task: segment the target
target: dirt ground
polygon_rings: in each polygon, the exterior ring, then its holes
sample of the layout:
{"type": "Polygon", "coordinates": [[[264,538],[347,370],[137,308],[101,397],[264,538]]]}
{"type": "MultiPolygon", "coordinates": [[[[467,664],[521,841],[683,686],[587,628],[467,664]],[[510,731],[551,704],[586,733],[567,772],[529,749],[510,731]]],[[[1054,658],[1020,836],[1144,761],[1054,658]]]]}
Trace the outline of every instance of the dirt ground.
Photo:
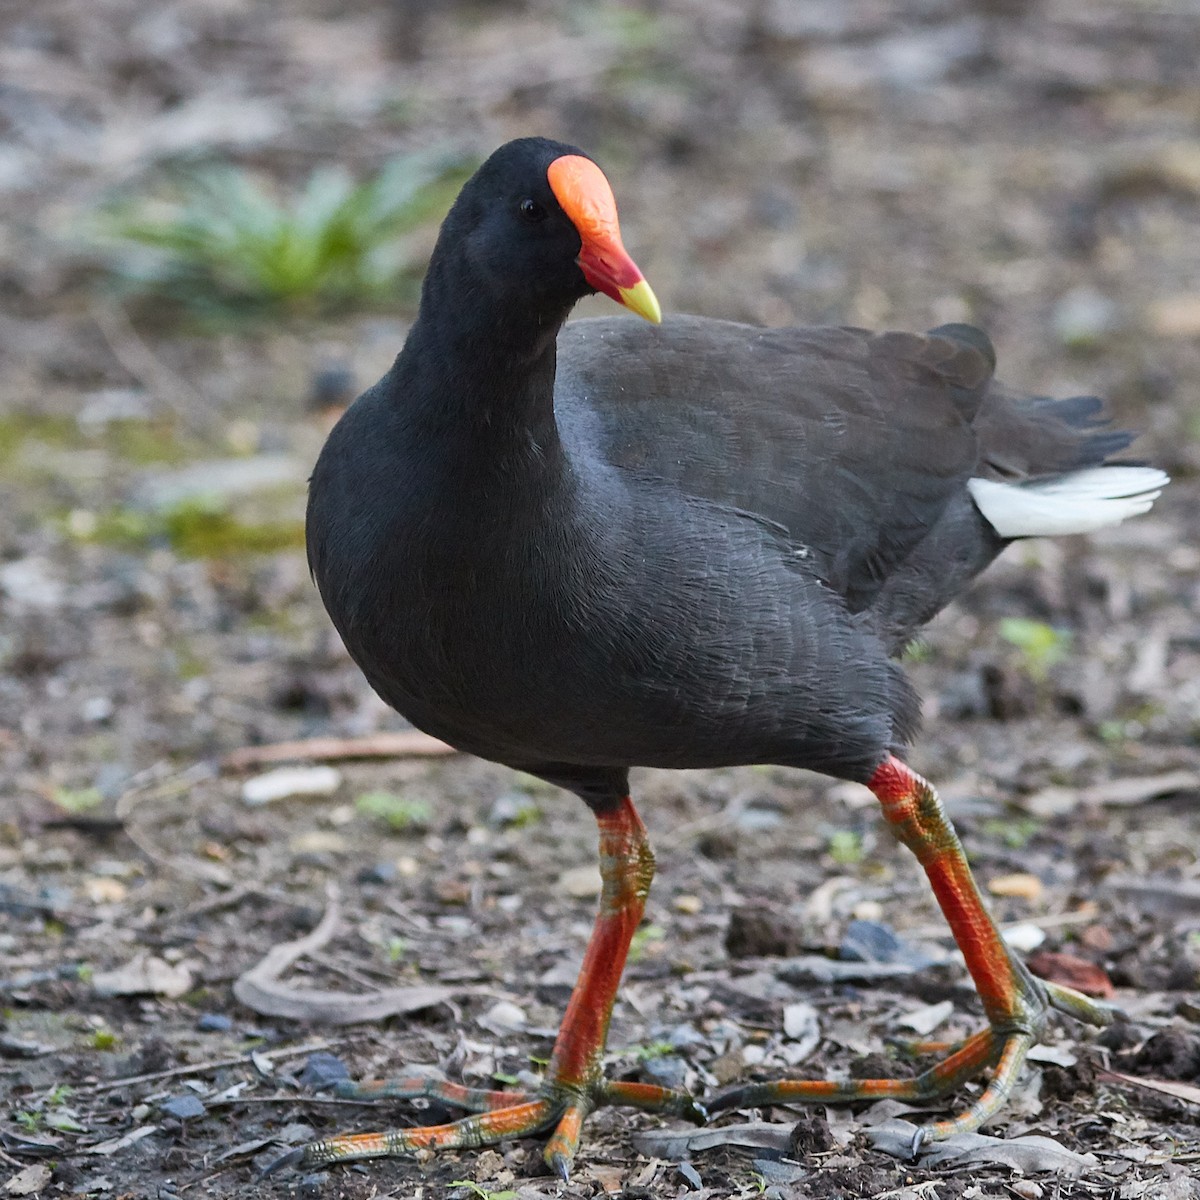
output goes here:
{"type": "MultiPolygon", "coordinates": [[[[647,0],[641,3],[160,0],[43,0],[0,7],[0,921],[0,1196],[591,1197],[1200,1197],[1200,549],[1197,538],[1200,401],[1200,10],[1165,0],[862,0],[647,0]],[[270,768],[226,764],[230,752],[296,738],[369,736],[404,728],[359,678],[328,625],[297,545],[305,479],[323,433],[306,400],[332,372],[369,384],[400,346],[411,308],[198,330],[118,300],[87,234],[89,218],[117,190],[150,190],[179,161],[235,161],[292,187],[323,163],[365,173],[409,149],[476,155],[531,131],[581,144],[605,165],[620,202],[626,242],[667,308],[774,324],[832,321],[914,328],[971,319],[994,335],[1005,380],[1045,393],[1106,395],[1118,420],[1143,432],[1135,453],[1175,476],[1151,516],[1092,537],[1019,545],[931,629],[910,662],[928,717],[912,762],[939,784],[998,914],[1039,970],[1111,993],[1126,1017],[1103,1032],[1056,1020],[1010,1105],[955,1157],[908,1161],[886,1137],[896,1106],[731,1114],[689,1145],[669,1121],[607,1110],[592,1117],[570,1187],[546,1175],[536,1139],[485,1151],[258,1178],[261,1166],[308,1137],[430,1120],[411,1102],[365,1107],[321,1090],[340,1073],[375,1078],[420,1065],[479,1086],[531,1079],[545,1059],[591,924],[595,827],[582,804],[507,770],[462,757],[339,761],[299,782],[320,793],[249,804],[242,789],[270,768]],[[244,528],[283,530],[276,549],[170,536],[146,517],[163,496],[188,496],[216,489],[244,528]],[[368,995],[393,987],[437,989],[392,1017],[339,1026],[262,1011],[315,987],[368,995]],[[233,994],[234,980],[319,923],[336,882],[339,928],[276,983],[233,994]]],[[[637,775],[635,794],[658,852],[659,873],[612,1025],[609,1072],[713,1093],[735,1078],[910,1072],[893,1036],[956,1038],[980,1026],[980,1011],[917,867],[883,830],[865,790],[767,768],[637,775]]]]}

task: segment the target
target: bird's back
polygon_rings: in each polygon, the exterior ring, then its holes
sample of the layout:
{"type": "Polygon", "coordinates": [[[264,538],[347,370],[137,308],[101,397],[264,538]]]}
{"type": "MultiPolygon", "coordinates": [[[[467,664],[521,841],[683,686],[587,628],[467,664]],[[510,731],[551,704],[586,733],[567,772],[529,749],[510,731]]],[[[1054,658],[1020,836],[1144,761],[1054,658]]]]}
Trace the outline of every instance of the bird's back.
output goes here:
{"type": "Polygon", "coordinates": [[[1101,402],[1089,396],[1060,401],[1015,396],[993,383],[994,352],[985,335],[969,326],[947,326],[926,335],[835,327],[767,329],[696,317],[672,317],[659,330],[618,318],[569,323],[560,336],[556,408],[566,441],[658,487],[728,506],[777,525],[853,612],[874,610],[880,630],[894,646],[901,643],[991,561],[1006,543],[979,514],[966,485],[972,477],[1013,481],[1050,476],[1099,464],[1131,440],[1095,418],[1101,402]]]}

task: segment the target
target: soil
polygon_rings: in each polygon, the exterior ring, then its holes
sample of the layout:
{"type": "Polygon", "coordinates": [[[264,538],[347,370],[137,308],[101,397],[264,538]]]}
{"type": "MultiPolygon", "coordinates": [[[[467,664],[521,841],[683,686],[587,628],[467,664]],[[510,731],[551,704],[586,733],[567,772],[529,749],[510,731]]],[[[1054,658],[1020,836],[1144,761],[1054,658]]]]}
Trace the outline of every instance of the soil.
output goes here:
{"type": "MultiPolygon", "coordinates": [[[[0,9],[3,232],[0,259],[0,1188],[4,1195],[418,1197],[1196,1197],[1200,1194],[1200,553],[1195,540],[1200,458],[1200,21],[1188,4],[1061,0],[559,3],[554,0],[244,5],[225,0],[48,0],[0,9]],[[927,722],[911,761],[939,785],[998,916],[1051,968],[1110,992],[1125,1018],[1102,1032],[1061,1019],[988,1134],[1053,1139],[1021,1167],[995,1161],[991,1141],[946,1162],[896,1157],[870,1140],[894,1105],[733,1114],[716,1131],[762,1118],[785,1132],[766,1149],[727,1139],[689,1153],[643,1137],[674,1123],[611,1109],[592,1116],[570,1186],[546,1174],[537,1138],[492,1149],[259,1177],[260,1167],[306,1138],[441,1119],[422,1103],[360,1105],[320,1089],[338,1075],[389,1076],[418,1064],[476,1086],[531,1079],[545,1059],[591,924],[595,827],[582,804],[504,769],[460,756],[339,761],[316,795],[250,805],[225,756],[248,745],[401,731],[404,724],[372,695],[331,632],[297,546],[305,477],[324,432],[306,399],[349,376],[367,385],[401,345],[410,306],[354,316],[264,318],[205,329],[115,296],[88,222],[114,193],[153,189],[183,162],[229,159],[291,187],[330,162],[364,175],[403,151],[443,149],[479,157],[506,138],[535,131],[583,145],[605,165],[621,205],[625,239],[667,308],[773,324],[831,321],[913,328],[971,319],[993,334],[1005,379],[1045,394],[1100,393],[1174,482],[1148,517],[1090,537],[1015,546],[909,654],[927,722]],[[338,932],[285,976],[290,988],[441,987],[443,999],[392,1017],[340,1027],[253,1011],[232,995],[239,975],[319,923],[332,881],[340,889],[338,932]],[[156,497],[194,494],[217,489],[238,520],[192,532],[154,523],[156,497]]],[[[635,793],[658,853],[659,873],[612,1023],[609,1072],[713,1093],[733,1079],[911,1072],[890,1041],[896,1034],[955,1039],[980,1026],[980,1011],[915,863],[885,833],[865,791],[796,771],[638,772],[635,793]],[[850,952],[903,970],[812,983],[812,956],[846,965],[850,952]]]]}

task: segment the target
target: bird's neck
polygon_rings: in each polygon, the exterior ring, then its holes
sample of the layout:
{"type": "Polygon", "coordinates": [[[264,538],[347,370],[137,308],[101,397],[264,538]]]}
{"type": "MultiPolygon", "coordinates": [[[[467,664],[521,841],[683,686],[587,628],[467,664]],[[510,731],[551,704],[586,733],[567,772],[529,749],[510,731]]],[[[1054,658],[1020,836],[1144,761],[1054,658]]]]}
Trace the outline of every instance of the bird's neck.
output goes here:
{"type": "Polygon", "coordinates": [[[427,294],[395,367],[406,407],[427,428],[440,430],[467,446],[475,441],[491,455],[503,455],[507,449],[531,449],[536,456],[556,453],[560,445],[553,411],[557,336],[570,308],[534,314],[522,306],[498,304],[480,290],[457,289],[450,299],[433,303],[427,294]]]}

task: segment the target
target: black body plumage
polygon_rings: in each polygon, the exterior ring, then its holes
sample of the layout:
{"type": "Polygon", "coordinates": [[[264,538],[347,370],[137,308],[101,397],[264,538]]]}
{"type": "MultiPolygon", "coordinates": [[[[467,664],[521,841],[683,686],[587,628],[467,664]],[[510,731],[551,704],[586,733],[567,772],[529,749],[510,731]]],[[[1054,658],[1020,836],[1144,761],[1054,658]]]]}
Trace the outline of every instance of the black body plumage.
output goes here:
{"type": "Polygon", "coordinates": [[[331,435],[312,476],[308,516],[309,560],[325,603],[350,652],[378,693],[415,725],[465,750],[556,781],[600,807],[626,792],[629,766],[701,767],[760,762],[794,765],[861,781],[914,734],[917,701],[892,655],[1005,547],[965,487],[971,476],[1017,481],[1099,464],[1130,441],[1096,420],[1097,401],[1017,398],[992,382],[993,352],[984,334],[962,325],[918,335],[841,328],[765,329],[693,317],[670,318],[658,329],[626,317],[562,324],[589,287],[574,259],[581,241],[544,184],[547,162],[573,148],[529,139],[502,148],[466,187],[443,226],[412,332],[390,372],[351,407],[331,435]],[[553,210],[537,227],[521,224],[515,205],[528,192],[553,210]]]}

